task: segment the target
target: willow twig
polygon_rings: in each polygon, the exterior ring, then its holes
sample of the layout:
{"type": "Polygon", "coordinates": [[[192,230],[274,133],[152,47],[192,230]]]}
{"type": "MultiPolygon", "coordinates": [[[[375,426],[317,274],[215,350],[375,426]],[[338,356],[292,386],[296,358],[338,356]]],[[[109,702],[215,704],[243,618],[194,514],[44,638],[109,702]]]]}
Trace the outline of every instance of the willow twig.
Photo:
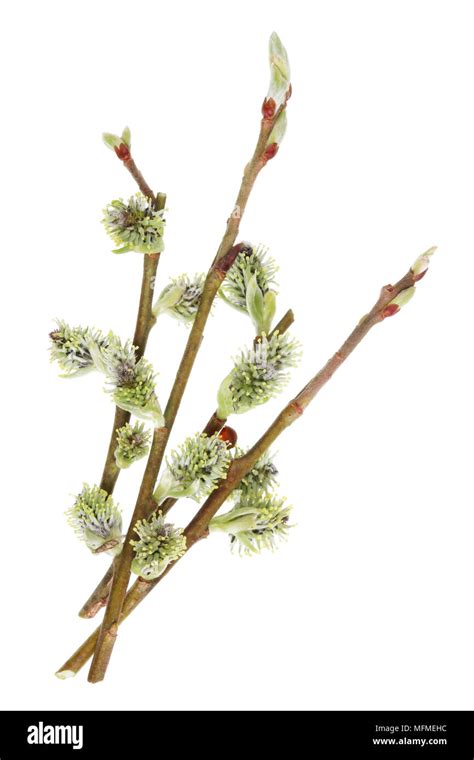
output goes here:
{"type": "MultiPolygon", "coordinates": [[[[253,467],[260,457],[274,442],[283,431],[300,418],[303,412],[336,371],[354,350],[373,327],[395,312],[389,309],[390,302],[403,291],[413,286],[417,278],[411,269],[394,286],[388,285],[382,288],[379,298],[368,314],[364,316],[339,349],[297,395],[288,403],[261,437],[248,452],[231,463],[227,476],[210,495],[185,529],[186,543],[186,554],[197,541],[207,536],[209,522],[213,518],[230,494],[253,467]]],[[[164,573],[154,580],[149,581],[139,578],[132,586],[126,597],[122,614],[117,623],[117,627],[167,574],[177,564],[175,562],[167,567],[164,573]]],[[[99,636],[98,628],[57,672],[58,677],[66,677],[75,675],[91,656],[99,636]]]]}
{"type": "MultiPolygon", "coordinates": [[[[144,254],[144,266],[140,300],[133,343],[136,348],[136,355],[137,359],[144,355],[150,330],[153,325],[151,311],[153,295],[153,286],[159,260],[160,253],[144,254]]],[[[130,413],[116,407],[114,421],[105,464],[101,480],[100,487],[110,494],[113,492],[120,470],[116,463],[115,454],[117,443],[117,431],[130,420],[130,413]]],[[[166,196],[161,194],[160,207],[164,207],[166,196]]]]}
{"type": "Polygon", "coordinates": [[[142,174],[136,165],[134,160],[129,153],[129,157],[122,159],[124,165],[136,182],[142,194],[149,198],[154,203],[157,210],[159,210],[160,206],[156,202],[155,196],[152,190],[144,178],[142,174]]]}
{"type": "MultiPolygon", "coordinates": [[[[133,341],[136,351],[137,360],[144,355],[150,330],[154,323],[151,310],[152,306],[154,284],[158,265],[161,253],[144,254],[142,281],[139,304],[133,341]]],[[[115,451],[117,443],[117,431],[130,420],[130,413],[116,406],[113,426],[101,480],[100,487],[110,494],[113,492],[120,470],[115,461],[115,451]]],[[[166,195],[162,193],[155,195],[144,179],[128,150],[128,158],[121,160],[137,183],[141,192],[149,198],[157,210],[165,209],[166,195]]]]}
{"type": "Polygon", "coordinates": [[[219,248],[206,278],[201,299],[164,414],[165,426],[155,431],[146,469],[138,497],[113,579],[108,602],[89,675],[89,680],[94,683],[103,679],[110,659],[115,642],[123,605],[130,577],[133,549],[130,543],[133,537],[135,524],[146,515],[146,507],[152,494],[154,484],[160,468],[167,442],[203,337],[205,327],[213,301],[222,282],[240,250],[242,246],[234,246],[243,214],[256,179],[267,160],[266,154],[267,142],[278,114],[273,117],[262,119],[258,141],[252,158],[245,169],[234,208],[227,222],[227,226],[219,248]]]}

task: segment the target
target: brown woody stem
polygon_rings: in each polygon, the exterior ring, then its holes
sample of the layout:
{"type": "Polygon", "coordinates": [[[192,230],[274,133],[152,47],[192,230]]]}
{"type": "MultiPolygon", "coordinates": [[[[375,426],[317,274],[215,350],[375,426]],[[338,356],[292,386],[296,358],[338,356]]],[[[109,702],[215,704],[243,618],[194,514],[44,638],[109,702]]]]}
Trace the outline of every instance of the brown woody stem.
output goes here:
{"type": "MultiPolygon", "coordinates": [[[[60,678],[64,679],[74,675],[83,667],[92,656],[99,636],[100,628],[97,628],[70,658],[64,664],[56,674],[60,678]]],[[[150,584],[142,579],[138,579],[127,594],[124,604],[120,622],[122,622],[136,607],[151,590],[150,584]]]]}
{"type": "MultiPolygon", "coordinates": [[[[199,540],[207,535],[209,522],[215,515],[232,491],[252,468],[256,462],[286,428],[299,418],[317,394],[373,327],[385,318],[385,309],[391,300],[404,290],[415,284],[414,272],[410,271],[393,286],[389,285],[382,288],[379,298],[369,313],[363,317],[340,348],[298,394],[294,399],[290,401],[252,448],[245,454],[232,462],[226,478],[208,498],[185,529],[184,533],[187,543],[186,553],[199,540]]],[[[123,614],[119,619],[112,635],[116,634],[118,623],[125,619],[142,600],[168,573],[176,562],[167,567],[166,571],[155,580],[147,582],[140,578],[134,583],[127,595],[123,610],[123,614]]],[[[56,674],[60,677],[74,675],[87,661],[91,655],[98,637],[98,629],[75,653],[56,674]]]]}
{"type": "Polygon", "coordinates": [[[269,334],[268,339],[270,340],[275,333],[277,332],[281,335],[285,333],[294,322],[295,318],[292,309],[289,309],[269,334]]]}
{"type": "Polygon", "coordinates": [[[234,245],[251,190],[260,171],[266,163],[264,155],[268,139],[275,120],[262,120],[258,141],[251,160],[245,169],[234,208],[227,222],[227,226],[213,263],[206,278],[201,299],[164,414],[166,424],[163,428],[156,430],[142,484],[113,579],[107,607],[102,624],[89,674],[89,681],[98,682],[104,678],[114,646],[131,572],[130,568],[133,557],[133,549],[130,542],[134,535],[134,529],[136,522],[146,516],[146,509],[152,495],[154,484],[159,471],[168,439],[173,425],[204,334],[204,330],[212,304],[222,281],[242,247],[234,245]]]}
{"type": "MultiPolygon", "coordinates": [[[[144,178],[142,174],[136,165],[131,155],[129,158],[123,161],[124,165],[130,173],[136,182],[141,192],[150,199],[154,204],[156,201],[155,196],[152,190],[144,178]]],[[[164,208],[164,204],[163,206],[161,208],[164,208]]],[[[158,205],[157,208],[160,208],[158,205]]]]}
{"type": "MultiPolygon", "coordinates": [[[[153,324],[152,313],[151,314],[155,278],[160,256],[159,252],[148,255],[144,255],[143,272],[140,297],[133,343],[137,350],[136,355],[138,359],[144,354],[150,330],[153,324]]],[[[114,421],[100,486],[110,494],[113,492],[120,470],[115,461],[115,451],[117,444],[117,431],[130,420],[130,413],[116,407],[114,421]]],[[[166,201],[166,195],[161,193],[154,199],[157,209],[164,209],[166,201]]]]}
{"type": "Polygon", "coordinates": [[[107,602],[108,596],[112,582],[114,570],[116,564],[117,556],[108,569],[101,581],[84,605],[78,615],[83,618],[93,618],[98,612],[107,602]]]}

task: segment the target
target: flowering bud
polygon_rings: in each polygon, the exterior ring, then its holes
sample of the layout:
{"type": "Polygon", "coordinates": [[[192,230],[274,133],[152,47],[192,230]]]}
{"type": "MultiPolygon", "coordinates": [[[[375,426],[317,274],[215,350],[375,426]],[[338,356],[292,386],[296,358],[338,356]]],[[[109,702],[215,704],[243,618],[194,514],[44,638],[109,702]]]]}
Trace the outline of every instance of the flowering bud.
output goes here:
{"type": "MultiPolygon", "coordinates": [[[[271,491],[276,486],[278,471],[273,462],[273,458],[268,449],[257,461],[252,468],[240,482],[238,486],[231,494],[240,498],[271,491]]],[[[235,453],[235,457],[241,457],[245,452],[237,447],[235,453]]]]}
{"type": "Polygon", "coordinates": [[[117,446],[115,450],[115,457],[116,463],[119,468],[127,468],[132,464],[142,458],[148,453],[150,440],[150,432],[145,429],[143,423],[136,423],[132,426],[129,422],[117,430],[117,446]]]}
{"type": "Polygon", "coordinates": [[[176,529],[172,524],[165,523],[161,512],[155,513],[147,520],[142,520],[137,522],[134,529],[139,539],[130,541],[135,553],[131,568],[134,573],[148,581],[155,579],[163,573],[169,564],[183,556],[186,550],[186,539],[181,528],[176,529]]]}
{"type": "Polygon", "coordinates": [[[170,457],[167,461],[167,468],[160,481],[154,493],[154,498],[159,505],[168,497],[178,498],[189,497],[197,501],[206,496],[217,487],[218,481],[225,477],[231,460],[227,445],[218,435],[208,436],[200,433],[192,437],[187,438],[176,450],[172,451],[170,457]]]}
{"type": "Polygon", "coordinates": [[[241,352],[240,356],[234,360],[234,368],[221,384],[218,392],[217,405],[217,416],[221,419],[225,419],[233,413],[243,413],[261,404],[278,395],[288,382],[289,376],[286,370],[297,365],[300,357],[300,346],[298,342],[290,338],[287,333],[281,336],[276,332],[269,340],[265,335],[249,350],[241,352]]]}
{"type": "Polygon", "coordinates": [[[269,45],[270,81],[269,89],[262,108],[264,119],[272,119],[279,108],[285,104],[291,93],[290,74],[290,70],[287,52],[277,34],[273,32],[270,38],[269,45]]]}
{"type": "Polygon", "coordinates": [[[106,349],[99,352],[93,351],[94,361],[97,368],[105,374],[109,384],[109,392],[113,394],[113,398],[117,406],[145,421],[151,421],[155,427],[163,426],[164,420],[155,392],[155,380],[156,376],[152,366],[148,360],[142,357],[137,361],[136,354],[136,349],[129,340],[123,344],[118,337],[110,332],[109,336],[109,344],[106,349]]]}
{"type": "Polygon", "coordinates": [[[268,249],[263,246],[248,246],[238,255],[225,280],[219,291],[220,296],[230,305],[240,311],[249,315],[253,321],[257,334],[269,333],[276,308],[275,276],[277,269],[274,259],[267,255],[268,249]]]}
{"type": "Polygon", "coordinates": [[[112,391],[115,404],[120,408],[129,412],[140,419],[152,423],[155,428],[161,427],[165,424],[163,414],[155,392],[155,374],[152,366],[143,356],[135,365],[133,369],[133,377],[116,386],[112,391]]]}
{"type": "Polygon", "coordinates": [[[73,527],[80,539],[84,541],[90,550],[96,553],[102,548],[109,544],[108,553],[115,554],[120,553],[122,538],[122,521],[120,511],[106,491],[96,486],[91,487],[84,483],[82,491],[76,498],[74,506],[67,512],[69,524],[73,527]]]}
{"type": "Polygon", "coordinates": [[[434,246],[429,249],[423,254],[418,257],[412,266],[411,269],[414,275],[415,282],[420,280],[425,275],[430,263],[430,259],[436,250],[436,246],[434,246]]]}
{"type": "Polygon", "coordinates": [[[155,317],[162,313],[166,313],[178,320],[188,324],[192,323],[196,315],[201,300],[205,277],[203,274],[197,274],[193,277],[183,274],[176,278],[172,279],[170,283],[164,288],[153,306],[152,312],[155,317]]]}
{"type": "Polygon", "coordinates": [[[231,548],[242,554],[250,555],[258,553],[263,549],[269,549],[273,551],[277,545],[277,540],[286,539],[289,527],[288,523],[291,507],[285,506],[285,500],[272,495],[255,493],[242,498],[227,514],[219,515],[211,520],[208,528],[212,531],[219,531],[229,533],[231,540],[231,548]]]}
{"type": "Polygon", "coordinates": [[[106,349],[109,343],[109,336],[103,336],[101,332],[87,327],[71,327],[61,320],[56,320],[57,328],[50,333],[51,344],[50,349],[50,355],[51,361],[56,361],[63,372],[62,377],[76,377],[96,369],[93,354],[94,350],[100,351],[106,349]]]}
{"type": "Polygon", "coordinates": [[[51,332],[51,359],[57,361],[67,377],[84,373],[94,368],[106,376],[109,386],[108,391],[112,394],[116,405],[143,420],[152,422],[155,427],[161,427],[165,422],[155,391],[155,375],[152,365],[143,357],[137,361],[135,348],[129,340],[123,344],[117,336],[111,333],[104,337],[101,332],[82,328],[71,328],[62,322],[58,322],[58,330],[51,332]]]}
{"type": "Polygon", "coordinates": [[[384,309],[382,313],[383,318],[394,315],[405,305],[410,301],[414,294],[416,289],[414,286],[401,291],[395,298],[390,301],[384,309]]]}
{"type": "Polygon", "coordinates": [[[158,253],[164,250],[163,236],[165,223],[163,216],[165,211],[155,209],[153,202],[139,191],[125,203],[122,199],[112,201],[104,210],[104,217],[102,221],[106,230],[116,245],[121,246],[113,250],[114,253],[123,253],[131,251],[147,254],[158,253]]]}
{"type": "Polygon", "coordinates": [[[135,374],[136,356],[136,349],[130,340],[123,343],[119,337],[110,332],[107,337],[107,346],[99,346],[91,341],[89,341],[89,349],[96,369],[104,374],[110,382],[115,385],[125,385],[132,382],[135,374]]]}
{"type": "Polygon", "coordinates": [[[274,291],[267,291],[264,295],[258,284],[256,274],[253,274],[250,278],[247,285],[246,299],[247,311],[253,322],[257,335],[268,334],[271,330],[272,323],[276,310],[276,295],[274,291]]]}

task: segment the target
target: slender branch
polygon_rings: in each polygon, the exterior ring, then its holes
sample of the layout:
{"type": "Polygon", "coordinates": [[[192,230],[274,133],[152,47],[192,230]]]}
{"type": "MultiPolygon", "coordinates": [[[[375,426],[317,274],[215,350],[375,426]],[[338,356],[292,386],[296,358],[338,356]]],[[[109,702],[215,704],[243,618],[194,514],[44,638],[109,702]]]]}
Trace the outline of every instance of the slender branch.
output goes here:
{"type": "MultiPolygon", "coordinates": [[[[144,255],[143,272],[140,297],[133,343],[137,350],[136,354],[138,359],[144,354],[150,330],[153,324],[151,309],[152,307],[154,283],[160,256],[159,252],[151,254],[144,255]]],[[[115,461],[115,451],[117,444],[117,431],[130,420],[130,413],[116,407],[114,421],[100,486],[110,494],[113,492],[120,470],[115,461]]],[[[164,209],[166,201],[166,194],[159,193],[154,201],[157,209],[164,209]]]]}
{"type": "Polygon", "coordinates": [[[259,136],[251,161],[245,168],[237,198],[232,212],[227,221],[226,230],[214,260],[214,264],[224,257],[235,241],[239,230],[241,220],[244,214],[250,194],[256,179],[260,171],[266,163],[264,155],[268,138],[275,122],[280,113],[280,110],[273,119],[262,119],[259,136]]]}
{"type": "Polygon", "coordinates": [[[93,618],[98,612],[107,602],[113,577],[114,571],[116,564],[117,558],[116,556],[99,584],[85,603],[78,615],[83,618],[93,618]]]}
{"type": "MultiPolygon", "coordinates": [[[[88,619],[94,617],[105,604],[106,606],[110,590],[113,574],[113,562],[95,590],[80,610],[79,616],[88,619]]],[[[227,421],[219,418],[215,411],[203,430],[203,434],[210,436],[221,430],[225,425],[227,421]]],[[[280,334],[284,334],[294,322],[294,314],[290,308],[285,314],[269,335],[269,339],[277,330],[280,334]]],[[[169,496],[160,506],[160,511],[166,515],[178,500],[169,496]]],[[[156,508],[156,503],[152,496],[148,502],[146,513],[147,518],[156,508]]]]}
{"type": "MultiPolygon", "coordinates": [[[[215,410],[205,426],[202,431],[204,435],[211,436],[219,432],[225,425],[227,420],[226,418],[222,419],[218,417],[218,416],[215,410]]],[[[168,499],[163,503],[165,504],[168,499]]]]}
{"type": "Polygon", "coordinates": [[[103,679],[112,653],[131,572],[130,568],[133,557],[133,549],[130,542],[134,535],[134,529],[136,522],[144,517],[170,434],[191,372],[200,346],[211,307],[221,283],[241,248],[234,245],[251,190],[260,171],[266,163],[265,153],[267,142],[276,117],[272,119],[262,119],[258,141],[251,160],[244,172],[234,209],[227,222],[227,227],[213,263],[206,278],[200,303],[171,392],[164,414],[165,426],[155,432],[147,466],[133,514],[114,576],[107,606],[89,675],[89,680],[94,683],[103,679]]]}
{"type": "MultiPolygon", "coordinates": [[[[154,194],[152,190],[144,178],[142,174],[136,165],[132,157],[131,156],[122,161],[124,165],[130,173],[136,182],[141,192],[151,200],[155,203],[156,199],[154,194]]],[[[157,206],[158,210],[161,206],[157,206]]],[[[164,204],[163,206],[160,208],[164,208],[164,204]]]]}
{"type": "MultiPolygon", "coordinates": [[[[372,327],[391,314],[387,307],[391,300],[404,290],[414,285],[417,277],[410,271],[393,286],[389,285],[382,288],[379,298],[369,313],[363,317],[340,348],[323,367],[282,411],[252,448],[245,454],[231,463],[227,476],[211,494],[193,518],[184,531],[187,543],[186,554],[197,541],[206,536],[209,523],[232,491],[252,468],[265,451],[269,448],[282,432],[301,416],[303,412],[336,371],[365,337],[372,327]]],[[[140,578],[133,584],[126,597],[119,623],[128,616],[133,610],[168,573],[177,563],[168,566],[164,573],[156,579],[148,582],[140,578]]],[[[86,663],[92,654],[99,635],[98,628],[63,666],[56,674],[60,677],[72,676],[86,663]]]]}
{"type": "MultiPolygon", "coordinates": [[[[155,279],[160,256],[159,252],[153,254],[145,255],[144,260],[144,267],[138,312],[135,331],[133,339],[133,344],[136,348],[136,355],[139,360],[145,352],[150,331],[155,321],[152,316],[152,308],[155,279]]],[[[158,208],[164,208],[166,197],[164,194],[159,194],[159,199],[158,208]]]]}
{"type": "Polygon", "coordinates": [[[291,326],[294,322],[295,318],[292,309],[289,309],[269,334],[268,337],[269,341],[277,332],[281,335],[285,333],[291,326]]]}

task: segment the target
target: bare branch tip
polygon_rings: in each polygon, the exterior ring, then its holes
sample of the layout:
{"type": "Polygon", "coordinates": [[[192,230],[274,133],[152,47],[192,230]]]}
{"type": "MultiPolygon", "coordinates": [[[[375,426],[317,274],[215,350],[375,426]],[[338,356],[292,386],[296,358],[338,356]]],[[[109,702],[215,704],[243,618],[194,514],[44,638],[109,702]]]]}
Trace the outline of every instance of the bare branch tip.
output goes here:
{"type": "Polygon", "coordinates": [[[55,673],[55,675],[58,679],[63,680],[76,676],[76,672],[72,670],[60,670],[55,673]]]}

